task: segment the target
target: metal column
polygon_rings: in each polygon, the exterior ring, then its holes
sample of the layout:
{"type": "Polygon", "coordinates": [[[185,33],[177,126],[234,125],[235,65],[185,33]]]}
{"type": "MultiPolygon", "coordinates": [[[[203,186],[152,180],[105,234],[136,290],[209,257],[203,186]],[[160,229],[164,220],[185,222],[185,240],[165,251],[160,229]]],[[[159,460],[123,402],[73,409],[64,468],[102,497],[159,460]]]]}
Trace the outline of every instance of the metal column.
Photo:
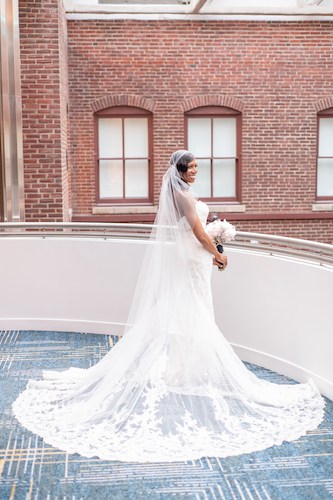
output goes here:
{"type": "Polygon", "coordinates": [[[1,98],[0,102],[1,160],[2,196],[0,194],[0,203],[2,197],[2,217],[4,221],[23,221],[25,216],[24,209],[24,187],[23,164],[22,121],[20,60],[18,0],[0,0],[0,13],[1,17],[0,28],[1,45],[0,50],[0,80],[1,98]]]}

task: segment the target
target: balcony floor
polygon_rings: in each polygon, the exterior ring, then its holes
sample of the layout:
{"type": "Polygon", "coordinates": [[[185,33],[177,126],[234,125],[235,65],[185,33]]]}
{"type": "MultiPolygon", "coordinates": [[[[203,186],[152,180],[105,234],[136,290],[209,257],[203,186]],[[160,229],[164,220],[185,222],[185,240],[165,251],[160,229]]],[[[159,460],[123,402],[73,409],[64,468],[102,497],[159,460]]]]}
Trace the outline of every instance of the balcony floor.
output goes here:
{"type": "MultiPolygon", "coordinates": [[[[327,400],[325,419],[318,429],[294,442],[272,447],[264,451],[221,459],[211,457],[193,461],[171,463],[141,464],[114,462],[85,458],[76,454],[70,455],[44,444],[43,440],[21,427],[11,414],[11,404],[30,378],[39,378],[42,369],[64,370],[72,366],[86,368],[98,361],[119,340],[116,336],[55,332],[15,331],[1,331],[0,336],[1,353],[0,365],[0,498],[18,500],[29,498],[39,500],[59,498],[136,500],[141,498],[166,499],[231,499],[235,500],[274,499],[293,500],[309,498],[330,498],[333,493],[332,467],[333,463],[332,443],[333,439],[333,402],[327,400]]],[[[266,369],[246,364],[257,376],[279,383],[291,383],[290,379],[266,369]]]]}

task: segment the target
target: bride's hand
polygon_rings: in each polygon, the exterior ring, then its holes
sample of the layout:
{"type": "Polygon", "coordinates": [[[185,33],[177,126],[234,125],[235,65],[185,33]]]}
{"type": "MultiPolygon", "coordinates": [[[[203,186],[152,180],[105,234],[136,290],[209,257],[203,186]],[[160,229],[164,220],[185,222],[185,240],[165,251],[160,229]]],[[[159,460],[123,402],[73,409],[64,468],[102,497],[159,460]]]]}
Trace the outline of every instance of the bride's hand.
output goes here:
{"type": "Polygon", "coordinates": [[[214,257],[213,260],[213,264],[218,266],[219,267],[226,268],[227,266],[227,256],[225,255],[219,254],[217,259],[217,257],[214,257]]]}

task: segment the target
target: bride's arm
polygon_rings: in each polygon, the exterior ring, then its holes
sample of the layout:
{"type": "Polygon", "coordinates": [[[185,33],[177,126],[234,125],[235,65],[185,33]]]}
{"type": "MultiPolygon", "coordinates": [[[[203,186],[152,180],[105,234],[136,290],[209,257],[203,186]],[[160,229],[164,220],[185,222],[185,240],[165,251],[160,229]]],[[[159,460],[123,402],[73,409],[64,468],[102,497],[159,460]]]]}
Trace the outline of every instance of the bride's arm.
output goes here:
{"type": "Polygon", "coordinates": [[[186,193],[178,193],[177,200],[178,205],[183,213],[187,219],[192,230],[194,234],[197,239],[201,244],[214,258],[217,262],[221,264],[225,267],[227,264],[227,257],[218,252],[215,245],[204,229],[202,224],[197,214],[194,203],[192,198],[187,196],[186,193]]]}
{"type": "Polygon", "coordinates": [[[223,264],[224,268],[227,264],[227,256],[223,255],[217,251],[216,247],[204,229],[199,218],[197,216],[193,226],[190,221],[190,223],[194,234],[198,240],[205,249],[212,254],[215,260],[219,263],[223,264]]]}

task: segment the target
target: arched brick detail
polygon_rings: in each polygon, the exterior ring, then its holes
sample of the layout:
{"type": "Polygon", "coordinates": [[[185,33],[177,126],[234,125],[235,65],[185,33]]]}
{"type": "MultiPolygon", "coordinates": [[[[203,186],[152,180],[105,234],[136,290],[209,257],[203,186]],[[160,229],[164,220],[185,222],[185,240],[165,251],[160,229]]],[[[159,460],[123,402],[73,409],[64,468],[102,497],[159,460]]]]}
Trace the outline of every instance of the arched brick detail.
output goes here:
{"type": "Polygon", "coordinates": [[[199,95],[187,99],[182,102],[182,107],[184,112],[186,112],[199,107],[208,106],[221,106],[231,108],[236,110],[242,112],[245,106],[245,103],[239,99],[231,96],[219,95],[199,95]]]}
{"type": "Polygon", "coordinates": [[[110,107],[119,106],[131,106],[140,108],[148,111],[153,112],[156,104],[155,100],[135,95],[121,95],[107,95],[95,101],[90,104],[93,111],[96,112],[110,107]]]}
{"type": "Polygon", "coordinates": [[[333,108],[333,96],[331,96],[319,100],[314,103],[314,106],[317,112],[323,111],[330,108],[333,108]]]}

